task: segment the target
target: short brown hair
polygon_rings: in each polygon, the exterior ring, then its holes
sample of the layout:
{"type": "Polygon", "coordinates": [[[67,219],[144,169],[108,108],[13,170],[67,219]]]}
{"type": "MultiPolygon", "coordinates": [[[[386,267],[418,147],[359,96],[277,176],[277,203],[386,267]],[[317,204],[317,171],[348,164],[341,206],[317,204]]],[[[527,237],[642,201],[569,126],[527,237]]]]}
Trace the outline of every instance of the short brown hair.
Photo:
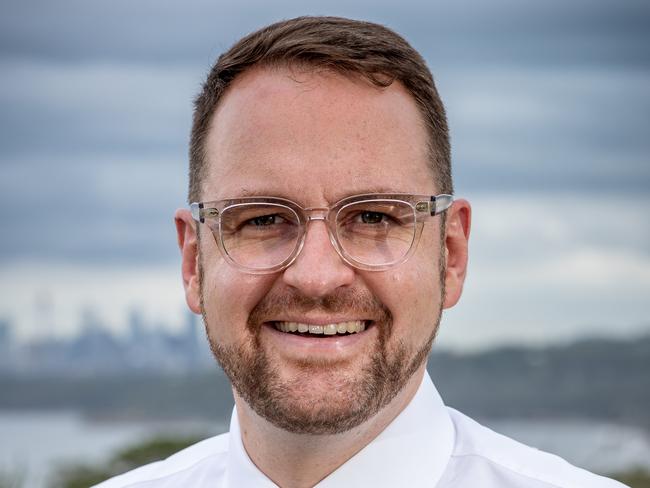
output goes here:
{"type": "Polygon", "coordinates": [[[448,129],[444,108],[436,89],[432,76],[423,58],[406,40],[392,30],[378,24],[335,17],[300,17],[270,25],[244,37],[218,58],[194,103],[194,112],[190,143],[189,201],[200,200],[201,183],[206,171],[205,143],[215,109],[228,86],[242,73],[253,66],[303,66],[327,69],[347,75],[360,75],[379,87],[387,87],[396,80],[402,83],[415,100],[423,116],[429,136],[429,153],[435,181],[440,192],[452,194],[451,163],[448,129]]]}

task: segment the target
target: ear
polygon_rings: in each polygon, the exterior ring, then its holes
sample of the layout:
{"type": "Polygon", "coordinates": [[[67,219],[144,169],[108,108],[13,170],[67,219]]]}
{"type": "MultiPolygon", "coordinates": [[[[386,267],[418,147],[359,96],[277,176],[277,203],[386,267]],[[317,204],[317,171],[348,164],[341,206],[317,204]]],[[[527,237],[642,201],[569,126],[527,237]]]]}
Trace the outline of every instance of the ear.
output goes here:
{"type": "Polygon", "coordinates": [[[176,225],[178,245],[181,252],[182,264],[182,278],[186,297],[186,301],[190,309],[195,313],[200,314],[201,312],[200,302],[198,241],[196,231],[195,222],[192,217],[190,211],[186,209],[180,209],[175,212],[174,220],[176,225]]]}
{"type": "Polygon", "coordinates": [[[443,304],[443,308],[450,308],[456,304],[461,296],[466,275],[468,259],[468,242],[470,233],[471,219],[471,207],[468,201],[460,199],[455,201],[447,212],[445,245],[446,259],[445,288],[445,299],[443,304]]]}

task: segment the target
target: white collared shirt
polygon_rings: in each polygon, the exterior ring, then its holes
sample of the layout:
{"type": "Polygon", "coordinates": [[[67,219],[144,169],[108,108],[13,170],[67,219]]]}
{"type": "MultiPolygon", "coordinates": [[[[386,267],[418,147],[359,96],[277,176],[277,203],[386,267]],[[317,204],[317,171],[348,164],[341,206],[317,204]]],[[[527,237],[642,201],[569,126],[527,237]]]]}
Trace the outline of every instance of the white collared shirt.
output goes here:
{"type": "MultiPolygon", "coordinates": [[[[494,432],[455,410],[445,406],[430,378],[427,373],[412,401],[381,434],[339,468],[317,484],[317,488],[375,487],[444,488],[606,488],[624,487],[620,483],[595,475],[569,464],[561,458],[529,447],[494,432]]],[[[278,488],[251,461],[243,446],[236,412],[233,411],[229,433],[207,439],[177,453],[165,460],[144,466],[100,484],[95,488],[240,488],[245,487],[278,488]]]]}

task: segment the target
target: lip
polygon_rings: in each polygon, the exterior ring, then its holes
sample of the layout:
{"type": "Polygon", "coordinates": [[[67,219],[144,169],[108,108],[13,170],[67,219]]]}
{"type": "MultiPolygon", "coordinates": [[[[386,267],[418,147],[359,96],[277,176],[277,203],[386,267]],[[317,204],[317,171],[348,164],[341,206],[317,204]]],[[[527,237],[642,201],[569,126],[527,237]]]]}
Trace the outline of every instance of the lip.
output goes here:
{"type": "MultiPolygon", "coordinates": [[[[276,329],[272,322],[265,322],[261,329],[262,336],[283,355],[302,360],[309,359],[342,359],[353,356],[375,337],[377,328],[373,321],[367,321],[368,325],[364,331],[346,335],[333,335],[329,336],[317,335],[311,336],[282,332],[276,329]]],[[[302,323],[321,325],[347,321],[343,320],[333,321],[331,317],[326,320],[317,322],[300,319],[302,323]]]]}

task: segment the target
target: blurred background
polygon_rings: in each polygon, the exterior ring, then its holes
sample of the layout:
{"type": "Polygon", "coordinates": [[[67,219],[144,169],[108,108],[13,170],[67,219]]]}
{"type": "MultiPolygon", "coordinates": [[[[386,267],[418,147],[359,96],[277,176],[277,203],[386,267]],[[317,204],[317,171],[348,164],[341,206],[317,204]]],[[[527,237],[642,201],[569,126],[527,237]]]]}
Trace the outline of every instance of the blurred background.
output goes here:
{"type": "Polygon", "coordinates": [[[562,455],[577,464],[606,474],[650,470],[650,119],[650,3],[644,0],[549,0],[545,2],[389,1],[264,2],[166,1],[1,0],[0,5],[0,457],[0,486],[69,486],[62,479],[96,468],[110,474],[127,466],[123,449],[158,435],[200,437],[226,430],[232,402],[226,382],[207,351],[199,319],[185,310],[172,214],[186,203],[187,149],[193,99],[216,56],[245,34],[271,22],[300,15],[338,15],[383,23],[405,36],[426,58],[446,107],[451,128],[456,194],[471,201],[474,213],[468,282],[460,305],[445,314],[429,369],[448,403],[525,442],[562,455]]]}

